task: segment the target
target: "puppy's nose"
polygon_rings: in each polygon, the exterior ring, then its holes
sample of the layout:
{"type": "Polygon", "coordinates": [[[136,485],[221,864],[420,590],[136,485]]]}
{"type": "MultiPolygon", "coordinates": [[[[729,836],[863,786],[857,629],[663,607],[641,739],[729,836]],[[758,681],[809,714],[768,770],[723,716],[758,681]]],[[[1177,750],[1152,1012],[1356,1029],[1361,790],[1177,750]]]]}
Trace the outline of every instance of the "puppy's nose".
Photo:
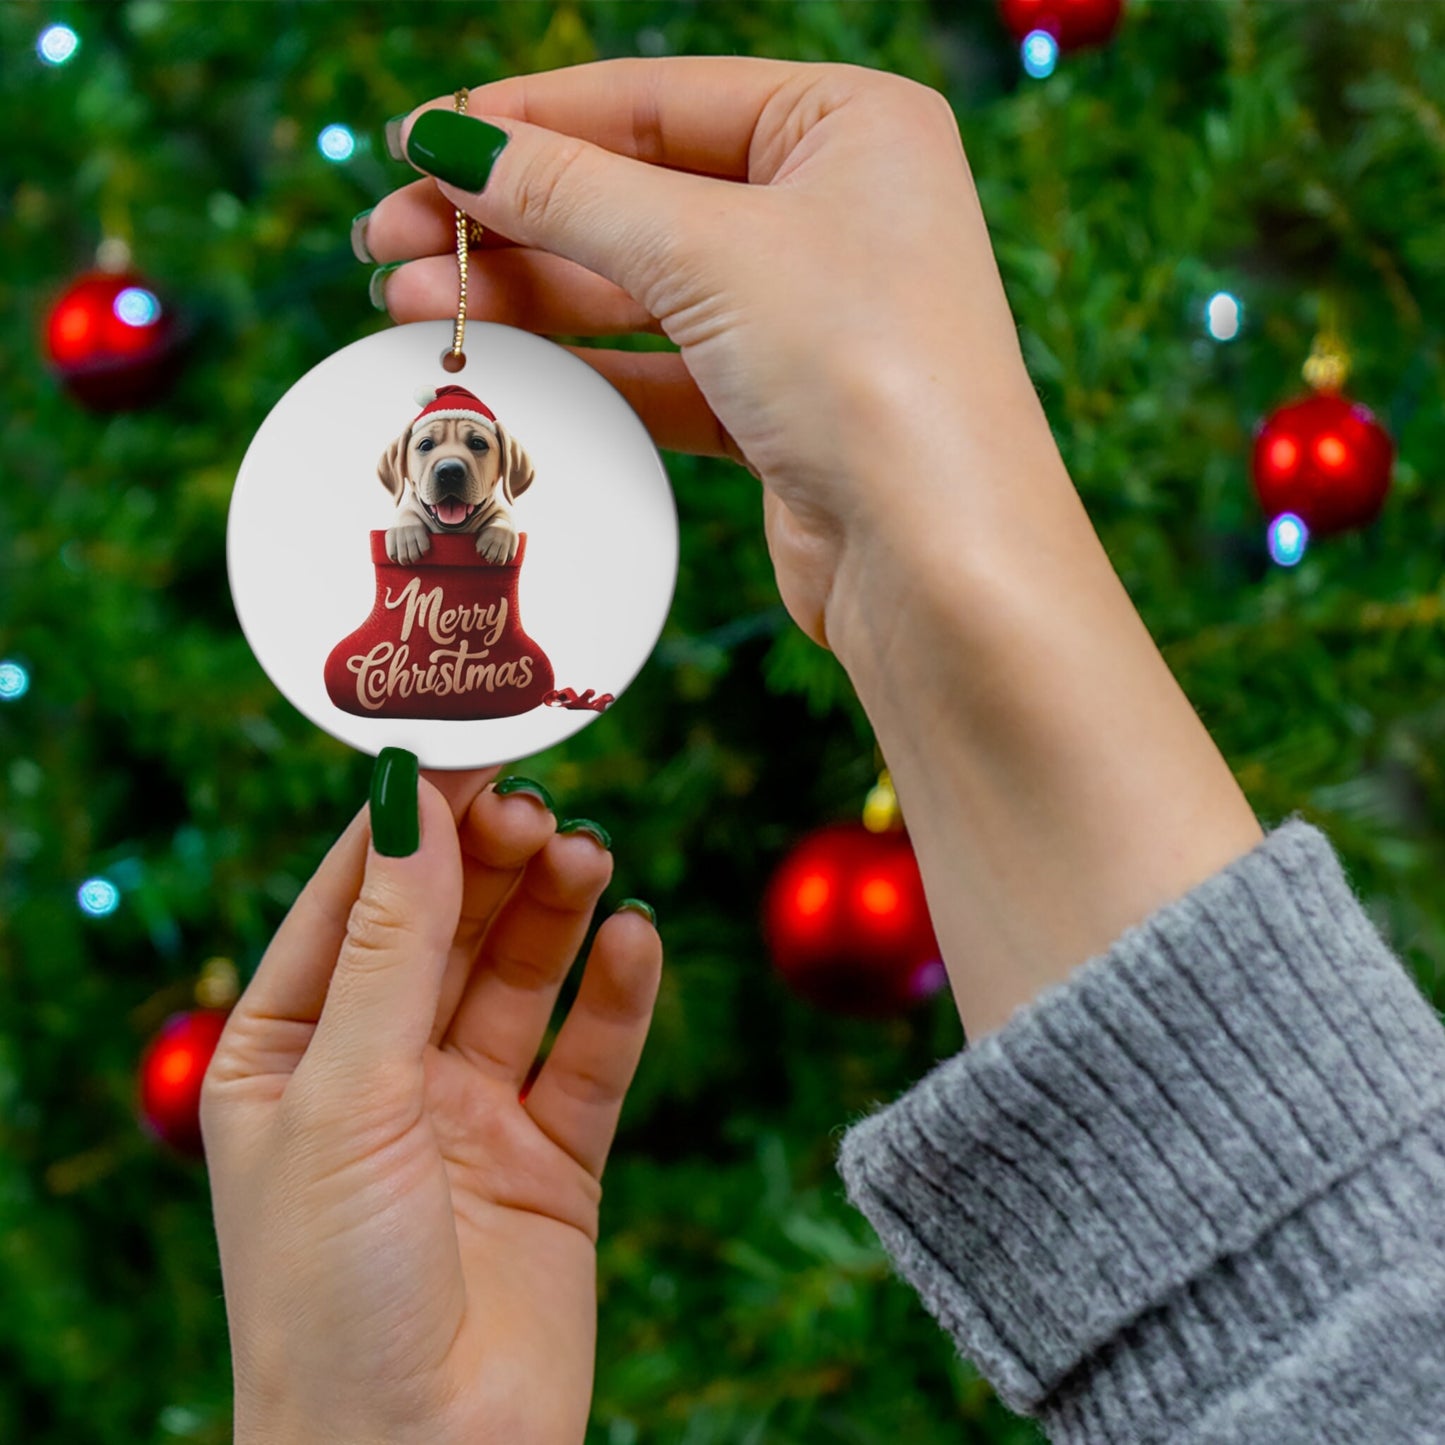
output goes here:
{"type": "Polygon", "coordinates": [[[434,471],[434,479],[439,485],[461,487],[465,485],[467,478],[466,466],[458,459],[449,458],[437,462],[434,471]]]}

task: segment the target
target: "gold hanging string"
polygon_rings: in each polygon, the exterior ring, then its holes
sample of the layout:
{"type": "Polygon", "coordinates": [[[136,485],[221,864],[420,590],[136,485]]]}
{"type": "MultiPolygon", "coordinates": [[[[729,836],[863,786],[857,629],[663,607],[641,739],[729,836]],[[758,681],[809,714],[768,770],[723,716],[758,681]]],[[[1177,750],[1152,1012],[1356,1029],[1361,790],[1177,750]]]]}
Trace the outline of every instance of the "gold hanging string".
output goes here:
{"type": "MultiPolygon", "coordinates": [[[[442,366],[449,374],[458,372],[467,364],[463,348],[467,309],[468,273],[468,253],[471,245],[480,245],[484,234],[482,225],[458,209],[455,214],[457,260],[459,279],[459,296],[452,348],[442,356],[442,366]]],[[[466,114],[470,93],[463,87],[454,93],[454,108],[458,113],[466,114]]]]}
{"type": "Polygon", "coordinates": [[[1314,390],[1333,393],[1341,391],[1349,375],[1350,358],[1342,333],[1339,304],[1336,297],[1327,292],[1320,299],[1318,330],[1309,356],[1302,368],[1303,380],[1314,390]]]}

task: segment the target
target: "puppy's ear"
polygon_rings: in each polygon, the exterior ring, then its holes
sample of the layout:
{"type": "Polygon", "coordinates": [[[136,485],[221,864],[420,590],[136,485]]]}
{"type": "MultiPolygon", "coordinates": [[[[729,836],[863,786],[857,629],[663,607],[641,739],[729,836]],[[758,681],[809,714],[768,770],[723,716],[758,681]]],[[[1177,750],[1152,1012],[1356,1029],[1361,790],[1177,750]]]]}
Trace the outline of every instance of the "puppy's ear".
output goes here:
{"type": "Polygon", "coordinates": [[[410,438],[411,428],[409,427],[389,445],[378,463],[378,476],[394,500],[400,501],[405,482],[405,472],[406,454],[410,438]]]}
{"type": "Polygon", "coordinates": [[[533,464],[525,451],[516,440],[501,424],[496,424],[498,444],[501,459],[500,478],[505,498],[511,504],[534,480],[533,464]]]}

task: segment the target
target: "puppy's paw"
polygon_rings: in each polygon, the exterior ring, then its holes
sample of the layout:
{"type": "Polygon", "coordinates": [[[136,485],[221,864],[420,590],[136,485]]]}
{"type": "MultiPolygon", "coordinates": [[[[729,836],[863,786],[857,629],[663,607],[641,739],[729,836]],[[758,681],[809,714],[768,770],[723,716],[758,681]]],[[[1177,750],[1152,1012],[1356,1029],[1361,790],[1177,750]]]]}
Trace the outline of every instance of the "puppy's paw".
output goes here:
{"type": "Polygon", "coordinates": [[[431,547],[429,531],[423,526],[415,523],[405,523],[389,529],[386,534],[386,546],[388,555],[391,560],[402,565],[416,565],[431,547]]]}
{"type": "Polygon", "coordinates": [[[476,551],[488,561],[499,564],[506,564],[512,561],[518,546],[518,534],[510,524],[500,521],[490,523],[477,534],[476,551]]]}

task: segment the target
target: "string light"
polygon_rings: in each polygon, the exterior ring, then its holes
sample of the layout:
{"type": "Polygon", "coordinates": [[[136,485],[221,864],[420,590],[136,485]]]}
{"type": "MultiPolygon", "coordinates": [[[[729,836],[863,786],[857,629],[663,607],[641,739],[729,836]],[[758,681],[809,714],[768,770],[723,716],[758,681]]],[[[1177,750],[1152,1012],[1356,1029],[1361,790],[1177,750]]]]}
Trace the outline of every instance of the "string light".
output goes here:
{"type": "Polygon", "coordinates": [[[113,304],[114,315],[125,324],[135,327],[147,326],[155,323],[160,317],[161,307],[159,300],[151,291],[140,287],[127,287],[118,294],[113,304]]]}
{"type": "Polygon", "coordinates": [[[1268,530],[1268,547],[1272,559],[1280,566],[1294,566],[1302,559],[1308,543],[1309,533],[1305,522],[1294,513],[1285,512],[1273,519],[1268,530]]]}
{"type": "Polygon", "coordinates": [[[75,31],[62,23],[48,26],[41,34],[36,44],[37,54],[44,63],[57,67],[66,63],[74,56],[79,46],[79,39],[75,31]]]}
{"type": "Polygon", "coordinates": [[[0,662],[0,701],[8,702],[17,700],[28,691],[30,679],[27,670],[19,663],[8,659],[0,662]]]}
{"type": "Polygon", "coordinates": [[[78,890],[77,899],[82,911],[91,917],[104,917],[113,913],[120,904],[120,891],[110,880],[100,877],[95,877],[85,881],[78,890]]]}
{"type": "Polygon", "coordinates": [[[353,133],[346,125],[333,124],[325,127],[319,135],[317,144],[321,153],[326,159],[335,163],[343,162],[351,158],[356,148],[356,141],[353,133]]]}
{"type": "Polygon", "coordinates": [[[1028,75],[1034,78],[1046,78],[1054,72],[1060,50],[1057,40],[1046,30],[1038,29],[1029,33],[1021,44],[1021,55],[1023,67],[1028,75]]]}
{"type": "Polygon", "coordinates": [[[1209,336],[1218,341],[1234,340],[1241,328],[1243,319],[1243,305],[1230,293],[1222,291],[1212,296],[1206,306],[1205,323],[1209,336]]]}

